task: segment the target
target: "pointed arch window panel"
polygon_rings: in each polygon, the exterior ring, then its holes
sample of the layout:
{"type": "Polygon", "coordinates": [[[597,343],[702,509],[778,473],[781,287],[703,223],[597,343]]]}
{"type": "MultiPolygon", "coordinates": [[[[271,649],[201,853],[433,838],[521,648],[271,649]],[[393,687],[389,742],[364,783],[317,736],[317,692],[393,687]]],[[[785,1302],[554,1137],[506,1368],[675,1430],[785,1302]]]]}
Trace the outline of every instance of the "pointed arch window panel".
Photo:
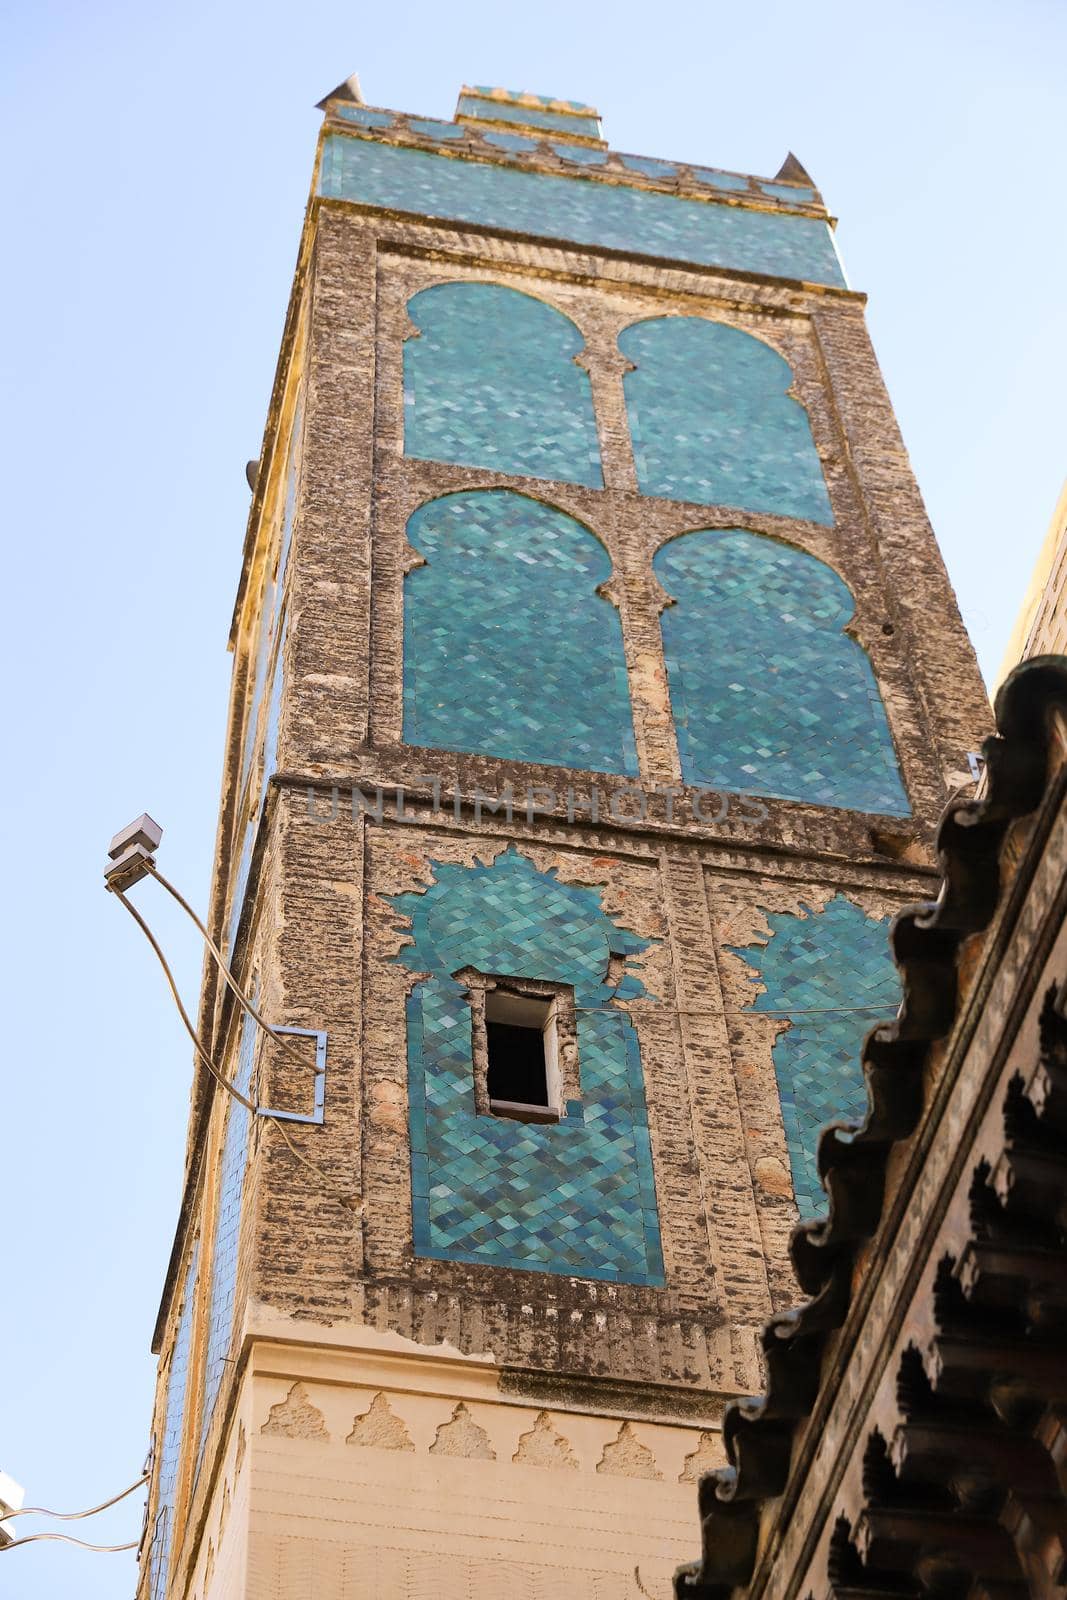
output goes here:
{"type": "Polygon", "coordinates": [[[408,521],[408,540],[425,562],[407,575],[404,596],[404,741],[411,744],[590,771],[636,775],[637,762],[620,620],[614,606],[598,590],[611,575],[610,557],[589,530],[568,515],[531,498],[505,490],[462,492],[427,502],[408,521]]]}
{"type": "Polygon", "coordinates": [[[565,315],[530,295],[502,285],[486,283],[448,283],[415,294],[407,309],[417,334],[404,345],[404,448],[406,456],[525,476],[603,487],[599,448],[589,377],[574,361],[584,348],[582,334],[565,315]]]}
{"type": "Polygon", "coordinates": [[[789,363],[762,341],[740,329],[698,317],[664,317],[638,323],[625,329],[618,340],[620,351],[634,365],[623,381],[638,483],[643,494],[683,501],[736,507],[831,525],[834,518],[805,408],[789,392],[794,377],[789,363]]]}
{"type": "Polygon", "coordinates": [[[860,645],[843,631],[855,608],[849,588],[827,565],[810,555],[753,532],[735,529],[696,531],[679,537],[658,551],[653,569],[672,601],[660,619],[683,776],[687,783],[873,813],[907,815],[909,809],[880,692],[869,659],[860,645]]]}

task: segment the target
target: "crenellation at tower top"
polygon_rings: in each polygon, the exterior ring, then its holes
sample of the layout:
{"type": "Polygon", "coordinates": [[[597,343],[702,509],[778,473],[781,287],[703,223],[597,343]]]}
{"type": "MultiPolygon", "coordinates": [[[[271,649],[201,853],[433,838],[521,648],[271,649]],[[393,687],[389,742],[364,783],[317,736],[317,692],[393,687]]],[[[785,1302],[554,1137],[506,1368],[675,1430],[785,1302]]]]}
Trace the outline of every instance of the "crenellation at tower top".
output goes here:
{"type": "MultiPolygon", "coordinates": [[[[514,90],[463,86],[452,122],[367,105],[351,78],[320,102],[328,125],[347,130],[360,129],[382,143],[474,160],[480,155],[510,162],[518,169],[579,176],[597,181],[758,211],[792,212],[827,219],[826,207],[810,176],[791,152],[773,178],[764,178],[677,161],[612,151],[603,137],[600,113],[590,106],[514,90]]],[[[358,181],[353,178],[350,198],[358,198],[358,181]]]]}

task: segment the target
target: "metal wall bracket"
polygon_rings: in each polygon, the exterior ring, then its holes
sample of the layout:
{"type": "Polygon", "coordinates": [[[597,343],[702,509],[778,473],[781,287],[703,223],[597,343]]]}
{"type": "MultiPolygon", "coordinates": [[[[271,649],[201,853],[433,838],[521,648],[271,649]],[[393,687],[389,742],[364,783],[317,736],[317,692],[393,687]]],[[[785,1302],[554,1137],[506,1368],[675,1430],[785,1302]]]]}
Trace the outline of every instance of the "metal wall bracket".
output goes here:
{"type": "Polygon", "coordinates": [[[309,1115],[297,1112],[277,1110],[261,1106],[257,1106],[257,1114],[279,1120],[308,1125],[322,1125],[324,1121],[328,1032],[301,1027],[273,1025],[273,1032],[282,1035],[311,1038],[316,1041],[315,1056],[314,1111],[309,1115]]]}

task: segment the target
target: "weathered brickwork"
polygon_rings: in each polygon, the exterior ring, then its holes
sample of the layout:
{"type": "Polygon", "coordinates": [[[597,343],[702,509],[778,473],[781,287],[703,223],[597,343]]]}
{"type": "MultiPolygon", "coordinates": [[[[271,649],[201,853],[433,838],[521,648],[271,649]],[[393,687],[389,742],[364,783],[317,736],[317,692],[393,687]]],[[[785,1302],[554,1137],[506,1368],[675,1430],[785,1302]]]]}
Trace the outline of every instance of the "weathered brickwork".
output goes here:
{"type": "MultiPolygon", "coordinates": [[[[790,1227],[818,1204],[811,1145],[817,1118],[857,1106],[851,1040],[894,1001],[883,958],[886,918],[933,884],[932,824],[988,722],[983,691],[864,330],[861,298],[845,289],[814,188],[621,155],[573,127],[588,111],[504,95],[488,105],[522,112],[448,124],[332,100],[255,488],[234,625],[235,669],[211,925],[271,1021],[327,1033],[326,1114],[321,1126],[246,1121],[197,1081],[183,1212],[157,1334],[163,1356],[150,1530],[164,1517],[170,1594],[278,1596],[298,1581],[328,1600],[418,1592],[443,1538],[455,1562],[435,1587],[464,1594],[513,1580],[533,1596],[617,1593],[646,1557],[661,1580],[696,1476],[717,1462],[724,1399],[759,1387],[755,1329],[794,1293],[785,1252],[790,1227]],[[482,1104],[474,1018],[494,976],[562,992],[563,1117],[544,1127],[495,1117],[482,1104]],[[514,1510],[532,1495],[568,1537],[540,1551],[514,1510]],[[432,1522],[458,1472],[457,1505],[497,1508],[461,1531],[432,1522]],[[681,571],[685,552],[730,551],[730,572],[681,571]],[[506,1525],[509,1555],[489,1568],[481,1553],[506,1525]],[[404,1508],[410,1475],[428,1522],[404,1508]],[[689,377],[689,346],[717,353],[689,377]],[[669,444],[691,399],[693,431],[669,444]],[[731,471],[731,428],[748,440],[731,471]]],[[[218,1063],[264,1106],[309,1111],[313,1077],[258,1034],[244,1056],[233,998],[209,975],[200,1016],[218,1063]]]]}

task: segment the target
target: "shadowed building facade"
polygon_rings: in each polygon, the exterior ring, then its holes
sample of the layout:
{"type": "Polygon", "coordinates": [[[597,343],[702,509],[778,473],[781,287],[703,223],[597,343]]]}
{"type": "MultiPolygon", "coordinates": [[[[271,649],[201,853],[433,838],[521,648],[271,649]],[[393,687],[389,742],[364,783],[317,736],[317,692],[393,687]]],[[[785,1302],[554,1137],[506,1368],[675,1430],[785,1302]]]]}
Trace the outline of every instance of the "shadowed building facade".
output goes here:
{"type": "Polygon", "coordinates": [[[728,1406],[722,1428],[728,1464],[703,1477],[698,1492],[703,1554],[676,1574],[676,1600],[793,1600],[815,1594],[835,1600],[938,1600],[995,1595],[1060,1600],[1067,1580],[1067,984],[1067,657],[1042,655],[1017,666],[996,696],[998,734],[984,742],[987,769],[980,798],[954,798],[943,814],[936,842],[945,874],[935,899],[898,916],[891,940],[903,987],[899,1016],[870,1033],[857,1064],[866,1086],[850,1126],[823,1129],[818,1152],[824,1215],[797,1228],[790,1249],[803,1297],[763,1329],[765,1393],[728,1406]]]}
{"type": "Polygon", "coordinates": [[[160,1368],[140,1597],[378,1600],[407,1595],[662,1596],[690,1547],[694,1481],[722,1460],[723,1405],[761,1386],[758,1328],[796,1292],[786,1245],[796,1220],[818,1214],[817,1127],[862,1102],[859,1041],[899,1000],[887,919],[935,882],[931,830],[986,728],[988,706],[821,198],[792,157],[772,180],[611,151],[591,108],[498,89],[465,89],[451,123],[366,107],[351,81],[328,98],[289,313],[254,490],[233,624],[234,674],[211,920],[234,968],[305,1067],[251,1024],[209,970],[199,1018],[215,1059],[252,1104],[290,1117],[285,1129],[196,1080],[183,1205],[156,1334],[160,1368]]]}

